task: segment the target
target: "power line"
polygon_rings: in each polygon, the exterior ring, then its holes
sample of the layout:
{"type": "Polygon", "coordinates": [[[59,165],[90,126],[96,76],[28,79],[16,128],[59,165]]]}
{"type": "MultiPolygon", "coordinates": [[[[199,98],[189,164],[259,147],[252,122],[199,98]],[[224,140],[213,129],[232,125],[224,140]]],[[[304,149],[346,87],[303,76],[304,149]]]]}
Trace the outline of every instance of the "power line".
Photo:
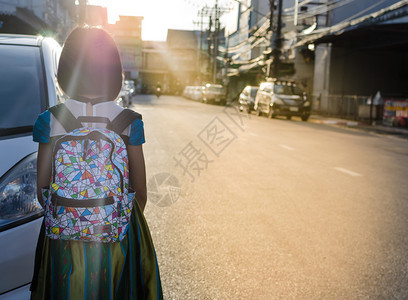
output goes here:
{"type": "MultiPolygon", "coordinates": [[[[338,0],[340,1],[330,3],[327,5],[323,5],[326,3],[323,3],[310,11],[305,13],[298,16],[298,20],[306,19],[308,18],[317,16],[322,14],[327,13],[335,9],[348,4],[354,1],[355,0],[338,0]]],[[[291,15],[287,15],[287,20],[291,21],[295,17],[291,15]]]]}
{"type": "Polygon", "coordinates": [[[269,16],[269,13],[265,14],[263,12],[259,12],[259,11],[254,9],[252,6],[251,4],[251,6],[247,6],[243,4],[240,0],[231,0],[234,1],[240,4],[241,5],[245,6],[248,10],[249,9],[254,12],[258,14],[263,17],[267,16],[268,14],[269,16]]]}
{"type": "MultiPolygon", "coordinates": [[[[328,12],[337,8],[345,5],[355,0],[340,0],[336,2],[332,2],[329,7],[324,7],[323,9],[319,7],[311,12],[303,14],[302,14],[297,18],[300,20],[310,18],[318,15],[324,13],[328,12]]],[[[235,52],[236,51],[250,43],[254,40],[246,39],[246,40],[230,48],[230,50],[235,52]]],[[[258,31],[264,27],[268,28],[269,26],[269,21],[267,18],[261,26],[254,34],[254,35],[258,32],[258,34],[263,34],[265,30],[259,33],[258,31]]],[[[285,18],[286,21],[291,21],[293,17],[294,16],[288,15],[286,15],[285,18]]],[[[306,0],[302,2],[298,5],[304,5],[312,1],[313,0],[306,0]]],[[[257,23],[257,24],[264,20],[262,17],[257,23]]],[[[264,18],[269,16],[269,14],[265,14],[264,18]]],[[[242,29],[238,31],[241,32],[247,29],[242,29]]],[[[290,7],[292,8],[287,8],[286,10],[290,9],[294,9],[294,7],[290,7]]],[[[238,0],[232,0],[238,2],[240,1],[238,0]]]]}
{"type": "MultiPolygon", "coordinates": [[[[247,46],[250,45],[250,49],[254,48],[266,40],[266,36],[265,33],[268,32],[269,24],[269,20],[265,19],[270,14],[264,14],[254,10],[254,8],[246,6],[248,8],[259,14],[262,14],[262,18],[256,23],[258,24],[263,21],[263,23],[255,32],[252,36],[240,43],[232,47],[228,48],[228,52],[237,52],[239,53],[234,54],[231,58],[235,59],[245,52],[249,50],[247,46]],[[238,52],[241,48],[244,51],[238,52]]],[[[338,1],[334,1],[325,5],[325,3],[321,3],[318,7],[305,13],[299,15],[298,19],[301,20],[317,16],[322,14],[326,14],[333,10],[348,4],[354,0],[340,0],[338,1]]],[[[286,15],[285,18],[286,21],[290,21],[295,17],[292,15],[286,15]]],[[[308,4],[313,0],[305,0],[298,5],[300,6],[308,4]]],[[[367,10],[380,4],[386,0],[382,0],[366,9],[367,10]]],[[[294,10],[294,7],[291,7],[284,10],[286,12],[294,10]]],[[[359,13],[354,15],[349,18],[350,19],[354,18],[363,12],[359,13]]],[[[239,61],[239,63],[253,63],[250,61],[239,61]]],[[[237,32],[241,32],[245,30],[250,31],[246,28],[242,28],[237,32]]],[[[237,2],[244,5],[241,1],[237,0],[231,0],[237,2]]],[[[220,49],[220,52],[227,52],[224,50],[220,49]]]]}

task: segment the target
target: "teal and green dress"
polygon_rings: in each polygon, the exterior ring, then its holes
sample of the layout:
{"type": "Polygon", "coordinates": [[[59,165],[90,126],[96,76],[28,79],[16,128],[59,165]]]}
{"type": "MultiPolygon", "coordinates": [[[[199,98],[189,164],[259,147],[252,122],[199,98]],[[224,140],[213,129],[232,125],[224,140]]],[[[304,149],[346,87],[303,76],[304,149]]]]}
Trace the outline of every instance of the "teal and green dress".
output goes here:
{"type": "MultiPolygon", "coordinates": [[[[126,236],[121,242],[111,243],[83,242],[79,241],[53,240],[45,236],[44,223],[41,230],[37,246],[34,275],[31,287],[32,294],[31,299],[162,299],[163,297],[160,277],[156,255],[150,232],[142,211],[135,200],[130,223],[126,236]]],[[[39,116],[34,127],[34,141],[46,143],[50,141],[50,115],[48,111],[39,116]]],[[[144,142],[143,124],[141,120],[137,120],[130,126],[129,143],[140,144],[144,142]]]]}

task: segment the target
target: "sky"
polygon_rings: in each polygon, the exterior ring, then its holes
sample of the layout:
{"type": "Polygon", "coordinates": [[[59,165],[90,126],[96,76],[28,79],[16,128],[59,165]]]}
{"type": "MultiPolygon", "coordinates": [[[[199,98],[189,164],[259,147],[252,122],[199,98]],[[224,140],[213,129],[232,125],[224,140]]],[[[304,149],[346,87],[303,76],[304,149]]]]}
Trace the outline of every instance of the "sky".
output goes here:
{"type": "MultiPolygon", "coordinates": [[[[167,36],[167,29],[199,30],[199,25],[192,22],[194,21],[199,22],[198,11],[203,5],[213,6],[216,0],[88,0],[88,4],[104,6],[108,8],[108,17],[110,23],[114,23],[115,18],[119,15],[124,15],[143,16],[142,29],[142,40],[148,40],[165,41],[167,36]]],[[[219,0],[219,3],[227,4],[234,1],[223,0],[219,0]]]]}

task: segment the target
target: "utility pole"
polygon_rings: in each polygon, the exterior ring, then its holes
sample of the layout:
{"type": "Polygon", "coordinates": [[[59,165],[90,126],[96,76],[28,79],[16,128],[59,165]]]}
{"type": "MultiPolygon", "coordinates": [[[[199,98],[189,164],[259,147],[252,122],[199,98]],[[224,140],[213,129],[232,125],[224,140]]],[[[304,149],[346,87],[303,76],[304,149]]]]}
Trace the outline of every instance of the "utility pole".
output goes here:
{"type": "MultiPolygon", "coordinates": [[[[271,35],[270,43],[270,47],[271,51],[267,56],[268,60],[271,59],[272,55],[272,50],[274,47],[274,35],[273,37],[274,31],[273,20],[274,18],[275,0],[269,0],[270,11],[269,18],[269,31],[271,35]]],[[[267,66],[267,77],[271,77],[272,73],[272,63],[270,62],[267,66]]]]}
{"type": "Polygon", "coordinates": [[[229,96],[229,82],[228,71],[230,64],[230,58],[228,57],[229,47],[229,39],[227,39],[226,42],[226,49],[224,55],[224,69],[225,71],[223,80],[223,84],[226,88],[226,93],[228,99],[229,96]]]}
{"type": "Polygon", "coordinates": [[[299,0],[295,0],[294,13],[294,26],[297,26],[298,24],[298,12],[299,0]]]}
{"type": "Polygon", "coordinates": [[[219,46],[221,42],[219,38],[220,28],[220,18],[223,13],[230,11],[229,9],[218,6],[218,0],[216,0],[214,7],[209,7],[205,6],[201,8],[200,12],[201,22],[201,30],[200,49],[203,50],[204,46],[201,42],[206,38],[202,36],[205,35],[205,30],[207,33],[207,47],[208,57],[205,58],[205,54],[201,51],[201,60],[200,64],[204,63],[204,61],[208,58],[208,63],[206,70],[208,74],[205,75],[203,79],[215,82],[217,78],[217,70],[219,66],[217,61],[217,57],[219,53],[219,46]],[[209,22],[207,23],[203,22],[203,17],[209,17],[209,22]],[[202,29],[203,24],[208,24],[208,32],[207,29],[202,29]]]}
{"type": "Polygon", "coordinates": [[[77,5],[78,13],[78,22],[80,25],[84,25],[86,23],[87,7],[87,0],[78,0],[78,7],[77,5]]]}
{"type": "Polygon", "coordinates": [[[212,74],[211,69],[212,65],[211,42],[212,42],[210,38],[212,29],[212,11],[209,7],[205,6],[200,9],[198,14],[199,18],[200,18],[198,22],[194,22],[195,24],[199,24],[200,28],[200,38],[198,52],[198,56],[197,71],[201,82],[209,80],[207,77],[207,73],[212,74]],[[204,17],[209,17],[209,22],[204,22],[204,17]],[[204,52],[205,45],[209,46],[208,47],[206,55],[204,52]],[[206,25],[209,25],[209,29],[205,28],[206,25]],[[207,65],[204,71],[203,65],[207,65]]]}
{"type": "Polygon", "coordinates": [[[203,58],[202,60],[203,40],[204,35],[203,32],[203,21],[204,11],[204,7],[200,10],[199,14],[200,18],[200,39],[199,43],[198,58],[197,56],[198,63],[197,67],[198,75],[200,82],[199,84],[201,84],[202,80],[201,69],[203,58]]]}
{"type": "Polygon", "coordinates": [[[211,49],[213,36],[212,35],[212,17],[210,14],[209,19],[209,28],[207,37],[208,45],[208,71],[211,75],[212,74],[212,70],[211,57],[212,56],[211,49]]]}
{"type": "MultiPolygon", "coordinates": [[[[275,0],[269,0],[270,11],[269,22],[269,29],[272,33],[273,31],[273,18],[274,12],[275,0]]],[[[272,48],[272,45],[271,46],[272,48]]]]}
{"type": "Polygon", "coordinates": [[[200,25],[200,54],[202,50],[203,31],[203,12],[201,9],[200,18],[201,16],[200,25]]]}
{"type": "Polygon", "coordinates": [[[276,36],[274,40],[272,51],[273,63],[273,68],[269,68],[272,74],[269,74],[271,77],[271,75],[275,78],[278,78],[280,59],[282,44],[282,4],[283,0],[278,0],[278,15],[276,32],[276,36]]]}
{"type": "Polygon", "coordinates": [[[216,0],[215,5],[215,15],[214,34],[214,40],[213,59],[213,74],[212,79],[213,83],[216,83],[217,65],[218,46],[219,30],[219,24],[218,5],[218,0],[216,0]]]}

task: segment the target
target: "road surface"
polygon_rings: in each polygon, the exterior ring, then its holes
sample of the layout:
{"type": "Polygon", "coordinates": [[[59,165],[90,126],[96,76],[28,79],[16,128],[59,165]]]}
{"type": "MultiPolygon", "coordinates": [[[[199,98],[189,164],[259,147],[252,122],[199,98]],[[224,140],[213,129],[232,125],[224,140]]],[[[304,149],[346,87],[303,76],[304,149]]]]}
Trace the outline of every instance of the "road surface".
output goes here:
{"type": "Polygon", "coordinates": [[[408,298],[408,147],[407,140],[385,135],[380,136],[358,131],[293,120],[273,119],[238,113],[235,107],[208,105],[173,96],[142,95],[134,98],[132,108],[143,115],[146,137],[144,149],[147,168],[149,197],[145,213],[154,241],[159,262],[165,299],[366,299],[408,298]]]}

